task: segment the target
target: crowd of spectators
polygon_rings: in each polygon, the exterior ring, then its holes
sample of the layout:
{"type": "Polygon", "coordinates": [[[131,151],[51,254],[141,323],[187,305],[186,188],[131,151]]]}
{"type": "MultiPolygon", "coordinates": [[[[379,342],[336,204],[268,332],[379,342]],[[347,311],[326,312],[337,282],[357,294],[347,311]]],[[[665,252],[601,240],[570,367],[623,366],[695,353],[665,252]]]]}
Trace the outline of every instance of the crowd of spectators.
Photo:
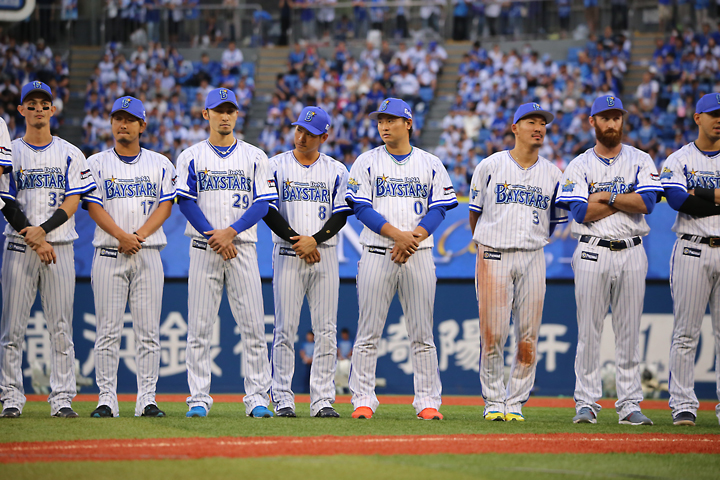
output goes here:
{"type": "Polygon", "coordinates": [[[6,36],[0,40],[0,114],[7,123],[11,138],[23,137],[25,130],[24,118],[17,112],[22,86],[32,81],[39,80],[49,85],[54,95],[54,104],[56,108],[56,114],[51,120],[51,130],[56,131],[63,119],[63,109],[70,97],[69,84],[69,69],[65,58],[58,52],[54,53],[41,37],[34,43],[27,41],[19,43],[12,36],[6,36]]]}
{"type": "Polygon", "coordinates": [[[414,135],[419,136],[422,132],[427,104],[433,97],[438,75],[447,57],[445,50],[435,42],[428,43],[417,42],[411,49],[402,41],[396,51],[385,41],[379,49],[370,41],[356,57],[341,40],[329,55],[323,56],[313,44],[295,44],[289,55],[287,73],[278,74],[274,94],[268,110],[265,125],[258,144],[270,155],[293,148],[293,132],[290,126],[305,105],[316,105],[328,112],[332,119],[330,137],[320,150],[350,165],[356,156],[382,143],[374,123],[366,117],[368,113],[375,110],[382,99],[391,96],[402,97],[414,110],[414,135]]]}
{"type": "Polygon", "coordinates": [[[206,94],[214,88],[224,87],[234,91],[240,105],[240,112],[236,128],[236,136],[242,136],[254,89],[254,65],[244,61],[243,55],[233,42],[229,43],[219,60],[214,60],[206,53],[202,53],[200,61],[194,62],[184,59],[175,47],[166,48],[155,42],[150,42],[148,48],[139,45],[128,57],[113,44],[109,44],[108,48],[89,80],[86,89],[83,124],[84,136],[81,149],[88,155],[107,148],[112,145],[109,114],[114,101],[121,96],[130,95],[143,101],[147,117],[147,129],[143,134],[142,143],[144,147],[163,153],[174,161],[183,149],[208,137],[207,122],[202,116],[206,94]]]}
{"type": "Polygon", "coordinates": [[[464,57],[459,69],[460,76],[456,98],[442,124],[443,130],[435,153],[447,167],[458,193],[467,195],[469,181],[478,162],[495,152],[511,148],[514,144],[514,137],[510,129],[513,112],[521,103],[536,102],[556,115],[556,119],[549,127],[541,154],[563,169],[572,158],[594,144],[594,132],[586,121],[593,99],[604,94],[623,95],[623,77],[629,63],[631,43],[624,35],[607,28],[601,37],[590,36],[584,48],[570,50],[565,61],[555,61],[547,54],[540,54],[527,43],[522,49],[503,52],[497,44],[489,50],[484,49],[479,42],[475,42],[472,48],[464,57]]]}

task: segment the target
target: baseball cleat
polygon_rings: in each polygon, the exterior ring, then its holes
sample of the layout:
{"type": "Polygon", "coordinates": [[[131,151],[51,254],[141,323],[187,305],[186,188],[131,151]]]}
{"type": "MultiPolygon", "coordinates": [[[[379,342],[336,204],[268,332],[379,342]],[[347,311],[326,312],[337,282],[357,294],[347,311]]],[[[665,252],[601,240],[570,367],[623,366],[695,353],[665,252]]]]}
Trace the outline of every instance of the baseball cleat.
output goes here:
{"type": "Polygon", "coordinates": [[[507,413],[504,418],[505,422],[513,421],[524,422],[525,420],[524,416],[520,413],[507,413]]]}
{"type": "Polygon", "coordinates": [[[156,404],[150,404],[146,405],[141,416],[146,417],[165,417],[166,415],[164,411],[160,410],[156,404]]]}
{"type": "Polygon", "coordinates": [[[248,416],[255,418],[273,418],[273,412],[268,409],[268,408],[264,406],[259,405],[254,408],[248,416]]]}
{"type": "Polygon", "coordinates": [[[676,425],[695,426],[696,415],[691,412],[686,411],[679,413],[673,417],[673,424],[676,425]]]}
{"type": "Polygon", "coordinates": [[[578,423],[583,423],[596,424],[597,422],[596,414],[594,412],[590,407],[582,407],[577,413],[573,419],[573,423],[580,424],[578,423]]]}
{"type": "Polygon", "coordinates": [[[53,415],[54,417],[63,418],[76,418],[80,416],[70,407],[63,407],[57,412],[53,415]]]}
{"type": "Polygon", "coordinates": [[[619,420],[619,424],[628,425],[653,425],[653,422],[640,411],[636,411],[631,413],[624,418],[619,420]]]}
{"type": "Polygon", "coordinates": [[[332,407],[328,406],[329,407],[323,407],[315,416],[315,417],[324,418],[339,418],[340,416],[338,412],[332,407]]]}
{"type": "Polygon", "coordinates": [[[113,414],[110,407],[106,405],[100,405],[91,413],[91,417],[96,418],[113,417],[113,414]]]}
{"type": "Polygon", "coordinates": [[[505,417],[503,413],[502,412],[494,411],[490,411],[485,413],[483,417],[485,420],[492,421],[505,421],[505,417]]]}
{"type": "Polygon", "coordinates": [[[421,412],[417,414],[417,418],[423,420],[442,420],[443,416],[437,409],[433,408],[424,408],[421,412]]]}
{"type": "Polygon", "coordinates": [[[21,411],[17,408],[13,407],[9,407],[4,409],[0,413],[0,417],[3,418],[17,418],[21,415],[21,411]]]}
{"type": "Polygon", "coordinates": [[[356,408],[352,414],[352,418],[361,419],[371,419],[374,413],[371,408],[364,406],[356,408]]]}
{"type": "Polygon", "coordinates": [[[276,416],[278,417],[282,417],[295,418],[296,414],[292,407],[283,407],[285,408],[281,408],[276,411],[276,416]]]}
{"type": "Polygon", "coordinates": [[[206,409],[202,406],[196,405],[191,408],[187,413],[186,411],[186,417],[189,418],[202,417],[206,417],[208,413],[206,409]]]}

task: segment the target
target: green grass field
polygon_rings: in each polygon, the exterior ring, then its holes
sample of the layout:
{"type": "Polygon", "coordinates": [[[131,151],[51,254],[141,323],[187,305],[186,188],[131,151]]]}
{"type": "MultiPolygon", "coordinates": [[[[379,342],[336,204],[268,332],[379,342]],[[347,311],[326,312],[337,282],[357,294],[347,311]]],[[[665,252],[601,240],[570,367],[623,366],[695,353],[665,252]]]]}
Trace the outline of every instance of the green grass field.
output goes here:
{"type": "MultiPolygon", "coordinates": [[[[354,479],[529,479],[581,478],[686,479],[720,479],[720,455],[599,454],[595,455],[565,454],[548,455],[534,454],[432,455],[404,456],[346,456],[288,457],[277,451],[277,457],[242,459],[209,458],[198,460],[168,460],[0,464],[0,479],[115,479],[202,478],[285,479],[293,478],[354,479]]],[[[694,427],[673,427],[669,411],[646,410],[655,423],[652,427],[619,426],[615,411],[602,410],[597,425],[575,425],[571,423],[573,409],[545,408],[525,408],[526,423],[487,422],[481,418],[481,407],[443,406],[444,421],[421,422],[415,419],[411,405],[381,405],[372,421],[351,420],[351,404],[336,405],[342,419],[310,419],[308,404],[297,404],[298,419],[253,419],[245,416],[243,404],[217,403],[207,418],[184,418],[186,407],[184,403],[160,403],[169,417],[157,419],[133,417],[134,403],[121,402],[121,417],[112,419],[93,419],[88,416],[97,404],[89,402],[76,402],[72,405],[80,415],[80,419],[58,419],[49,417],[49,405],[45,402],[28,402],[20,419],[0,419],[0,442],[130,438],[249,436],[381,435],[537,433],[664,433],[709,434],[720,435],[720,428],[713,411],[699,411],[698,425],[694,427]]]]}

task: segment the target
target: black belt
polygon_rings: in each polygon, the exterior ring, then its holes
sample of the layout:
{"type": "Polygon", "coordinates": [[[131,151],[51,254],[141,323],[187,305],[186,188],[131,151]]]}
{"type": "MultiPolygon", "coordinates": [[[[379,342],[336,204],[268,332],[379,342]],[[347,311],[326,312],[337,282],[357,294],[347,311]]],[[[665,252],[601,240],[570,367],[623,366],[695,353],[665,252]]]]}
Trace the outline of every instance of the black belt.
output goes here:
{"type": "MultiPolygon", "coordinates": [[[[608,248],[613,251],[623,250],[632,246],[636,246],[642,244],[642,239],[638,236],[637,236],[630,239],[631,244],[630,246],[626,240],[607,240],[601,239],[595,244],[598,246],[608,248]]],[[[590,243],[594,237],[587,235],[582,235],[579,241],[583,243],[590,243]]]]}
{"type": "Polygon", "coordinates": [[[683,234],[680,239],[691,241],[695,243],[705,244],[711,247],[720,247],[720,237],[703,237],[692,235],[687,234],[683,234]]]}

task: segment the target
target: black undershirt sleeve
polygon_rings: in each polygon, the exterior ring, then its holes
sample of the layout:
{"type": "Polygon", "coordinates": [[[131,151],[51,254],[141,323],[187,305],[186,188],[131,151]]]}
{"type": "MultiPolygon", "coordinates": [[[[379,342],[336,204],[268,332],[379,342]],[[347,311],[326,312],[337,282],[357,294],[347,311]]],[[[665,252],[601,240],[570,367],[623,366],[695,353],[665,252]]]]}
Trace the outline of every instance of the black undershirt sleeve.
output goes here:
{"type": "Polygon", "coordinates": [[[685,201],[680,208],[679,211],[686,214],[698,217],[707,217],[716,215],[720,215],[720,206],[716,206],[714,202],[707,201],[691,194],[685,201]]]}
{"type": "Polygon", "coordinates": [[[18,232],[19,232],[26,227],[31,226],[27,218],[17,204],[16,200],[5,199],[5,206],[2,210],[2,212],[9,224],[18,232]]]}
{"type": "Polygon", "coordinates": [[[346,224],[347,218],[352,212],[339,212],[332,215],[324,225],[320,231],[313,235],[313,237],[318,244],[328,240],[337,234],[343,227],[346,224]]]}
{"type": "Polygon", "coordinates": [[[703,200],[710,202],[715,203],[715,193],[713,188],[695,187],[694,192],[695,196],[703,200]]]}
{"type": "Polygon", "coordinates": [[[291,237],[299,235],[280,214],[279,211],[274,208],[270,207],[267,214],[263,219],[271,230],[282,239],[291,243],[296,243],[296,240],[290,240],[291,237]]]}
{"type": "Polygon", "coordinates": [[[49,219],[44,222],[40,226],[44,230],[46,234],[59,227],[66,222],[69,218],[66,212],[62,209],[58,208],[49,219]]]}

